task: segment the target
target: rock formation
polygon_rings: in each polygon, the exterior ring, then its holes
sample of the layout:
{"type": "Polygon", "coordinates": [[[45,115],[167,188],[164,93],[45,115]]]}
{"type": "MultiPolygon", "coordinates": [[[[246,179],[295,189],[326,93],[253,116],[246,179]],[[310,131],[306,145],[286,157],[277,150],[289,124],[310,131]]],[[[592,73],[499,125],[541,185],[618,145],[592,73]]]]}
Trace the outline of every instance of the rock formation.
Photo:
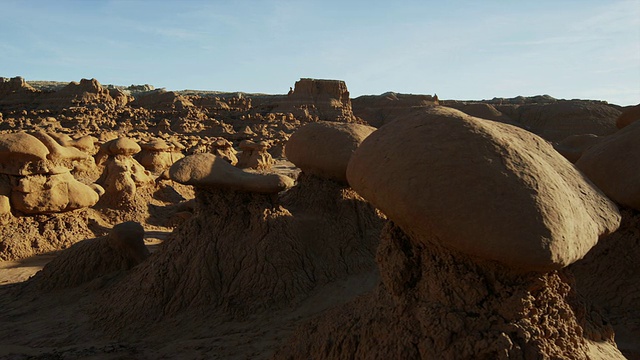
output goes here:
{"type": "Polygon", "coordinates": [[[640,103],[639,105],[633,106],[626,109],[620,114],[616,121],[616,126],[621,129],[630,124],[640,119],[640,103]]]}
{"type": "Polygon", "coordinates": [[[614,134],[604,138],[584,152],[575,165],[608,196],[613,200],[618,203],[640,211],[640,173],[637,168],[640,158],[640,122],[633,122],[614,134]]]}
{"type": "Polygon", "coordinates": [[[365,198],[381,209],[391,220],[383,231],[377,257],[382,283],[371,293],[326,313],[301,328],[274,358],[526,358],[588,358],[592,341],[606,344],[607,357],[622,358],[613,341],[613,332],[576,294],[572,277],[559,269],[581,258],[595,243],[600,235],[616,230],[620,218],[616,208],[543,140],[518,128],[474,118],[454,110],[434,109],[414,118],[402,119],[380,129],[368,137],[353,155],[347,171],[348,182],[365,198]],[[574,231],[584,231],[578,236],[572,236],[574,231]],[[564,189],[560,199],[558,188],[564,189]]]}
{"type": "Polygon", "coordinates": [[[238,156],[237,167],[242,168],[249,168],[259,170],[269,170],[275,162],[270,153],[266,152],[271,146],[266,142],[255,142],[248,140],[243,140],[240,144],[240,148],[241,152],[238,156]]]}
{"type": "Polygon", "coordinates": [[[149,188],[153,188],[154,180],[149,171],[134,159],[133,156],[141,151],[141,147],[134,141],[128,138],[122,137],[104,143],[96,157],[98,165],[104,166],[104,170],[102,175],[98,181],[105,189],[105,194],[98,205],[104,207],[115,209],[135,209],[137,205],[146,206],[143,204],[137,204],[136,200],[136,196],[140,189],[149,188]]]}
{"type": "Polygon", "coordinates": [[[579,160],[583,153],[604,138],[593,134],[583,134],[579,135],[571,135],[553,146],[557,151],[571,162],[575,163],[579,160]]]}
{"type": "Polygon", "coordinates": [[[141,152],[137,154],[136,159],[144,168],[155,174],[159,174],[167,169],[178,160],[184,157],[174,144],[171,144],[161,139],[154,139],[141,144],[141,152]]]}
{"type": "Polygon", "coordinates": [[[285,149],[286,157],[304,172],[310,174],[328,178],[345,184],[347,183],[346,174],[347,165],[353,153],[364,139],[376,129],[370,126],[356,124],[325,122],[308,123],[303,126],[291,136],[286,145],[285,149]]]}
{"type": "Polygon", "coordinates": [[[572,135],[593,134],[600,136],[609,135],[616,131],[616,119],[620,114],[620,110],[605,103],[573,100],[560,100],[548,103],[539,103],[519,105],[495,105],[498,110],[509,117],[522,127],[552,142],[558,142],[572,135]]]}
{"type": "Polygon", "coordinates": [[[274,112],[287,113],[291,113],[297,118],[307,121],[322,120],[329,121],[352,122],[356,121],[352,108],[348,90],[344,81],[336,80],[326,80],[303,78],[296,82],[293,91],[284,99],[278,105],[274,112]]]}
{"type": "Polygon", "coordinates": [[[362,119],[371,126],[379,127],[399,117],[407,115],[412,109],[438,105],[439,103],[436,97],[428,95],[400,94],[400,93],[389,92],[379,95],[369,95],[361,96],[352,100],[354,115],[362,119]]]}
{"type": "Polygon", "coordinates": [[[74,147],[64,147],[46,133],[36,133],[35,136],[24,133],[0,134],[0,174],[4,174],[2,188],[4,189],[0,195],[6,212],[6,197],[10,198],[11,208],[24,214],[40,214],[64,212],[92,206],[98,202],[100,189],[95,186],[91,187],[77,181],[70,173],[75,161],[84,160],[89,156],[74,147]]]}
{"type": "Polygon", "coordinates": [[[225,139],[220,137],[221,138],[217,138],[211,143],[209,151],[210,152],[219,157],[224,159],[234,166],[238,163],[237,152],[233,147],[232,143],[225,139]]]}

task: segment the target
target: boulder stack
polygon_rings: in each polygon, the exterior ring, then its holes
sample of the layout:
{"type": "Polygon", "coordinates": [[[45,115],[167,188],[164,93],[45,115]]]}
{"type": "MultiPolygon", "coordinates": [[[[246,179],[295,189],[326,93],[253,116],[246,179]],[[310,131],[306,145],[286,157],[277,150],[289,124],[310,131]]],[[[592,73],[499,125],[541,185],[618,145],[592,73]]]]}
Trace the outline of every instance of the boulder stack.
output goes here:
{"type": "Polygon", "coordinates": [[[324,314],[298,330],[291,340],[276,354],[275,358],[367,358],[372,354],[379,358],[587,358],[593,341],[612,358],[622,356],[613,343],[613,330],[582,302],[572,289],[573,279],[559,270],[584,256],[600,237],[615,230],[621,221],[617,208],[544,140],[522,129],[472,117],[453,109],[434,108],[414,117],[399,120],[384,126],[369,136],[354,153],[347,170],[347,178],[356,191],[386,214],[390,221],[382,232],[377,256],[382,282],[373,292],[324,314]]]}

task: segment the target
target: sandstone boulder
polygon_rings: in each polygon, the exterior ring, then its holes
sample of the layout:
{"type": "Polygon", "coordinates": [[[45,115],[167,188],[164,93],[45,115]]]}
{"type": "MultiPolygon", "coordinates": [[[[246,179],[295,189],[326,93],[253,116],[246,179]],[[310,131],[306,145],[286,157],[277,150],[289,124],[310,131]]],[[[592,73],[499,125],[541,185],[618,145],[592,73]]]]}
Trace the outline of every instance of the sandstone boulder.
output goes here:
{"type": "Polygon", "coordinates": [[[18,133],[0,134],[0,173],[14,175],[27,175],[32,174],[43,168],[42,163],[46,160],[50,150],[37,138],[24,132],[18,133]]]}
{"type": "Polygon", "coordinates": [[[169,174],[171,179],[180,183],[200,187],[223,188],[241,191],[261,193],[276,193],[284,190],[292,186],[294,182],[291,178],[285,176],[274,174],[265,174],[249,173],[235,167],[230,164],[225,160],[208,153],[201,153],[188,156],[176,162],[169,170],[169,174]]]}
{"type": "Polygon", "coordinates": [[[23,177],[19,179],[11,194],[11,199],[12,207],[21,212],[28,214],[36,214],[64,212],[92,206],[98,202],[99,198],[99,194],[92,188],[75,180],[68,171],[67,173],[52,175],[38,175],[23,177]]]}
{"type": "Polygon", "coordinates": [[[640,160],[640,122],[633,122],[614,134],[603,139],[582,154],[581,158],[577,161],[576,166],[608,196],[618,203],[640,211],[640,174],[638,167],[640,160]]]}
{"type": "Polygon", "coordinates": [[[304,125],[292,135],[285,146],[286,157],[304,172],[341,182],[347,184],[346,172],[347,166],[353,153],[367,136],[376,130],[374,127],[358,124],[327,122],[316,122],[304,125]]]}
{"type": "Polygon", "coordinates": [[[368,137],[354,153],[347,170],[348,183],[366,199],[381,210],[411,237],[424,242],[435,242],[475,257],[498,261],[514,268],[529,271],[547,271],[562,268],[583,257],[596,243],[601,235],[614,231],[619,224],[620,216],[615,206],[544,140],[524,130],[504,124],[484,121],[452,109],[432,108],[417,116],[396,121],[383,127],[368,137]]]}

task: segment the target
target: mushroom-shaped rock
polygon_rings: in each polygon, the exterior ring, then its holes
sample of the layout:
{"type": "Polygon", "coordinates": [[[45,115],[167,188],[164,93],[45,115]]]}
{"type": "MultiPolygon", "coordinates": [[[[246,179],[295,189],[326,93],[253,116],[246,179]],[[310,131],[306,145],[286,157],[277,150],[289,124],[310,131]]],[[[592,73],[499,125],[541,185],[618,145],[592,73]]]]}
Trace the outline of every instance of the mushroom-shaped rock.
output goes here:
{"type": "Polygon", "coordinates": [[[171,179],[180,183],[200,187],[225,188],[240,191],[263,193],[277,193],[286,189],[292,186],[294,182],[291,178],[285,176],[274,174],[265,174],[249,173],[235,167],[230,164],[226,161],[212,154],[206,153],[201,153],[188,156],[178,161],[170,168],[169,172],[171,179]]]}
{"type": "Polygon", "coordinates": [[[577,167],[610,198],[620,204],[640,210],[640,173],[637,168],[640,161],[640,120],[625,127],[613,135],[608,136],[586,151],[582,155],[576,163],[577,167]]]}
{"type": "Polygon", "coordinates": [[[366,138],[377,129],[369,126],[349,123],[326,122],[322,121],[308,124],[302,127],[292,135],[285,146],[286,157],[304,172],[335,180],[347,184],[346,172],[347,166],[353,153],[362,142],[366,138]]]}
{"type": "Polygon", "coordinates": [[[184,156],[179,152],[174,152],[175,147],[174,146],[161,139],[154,139],[149,142],[141,144],[142,151],[138,154],[136,158],[140,164],[153,173],[160,173],[167,169],[176,161],[182,158],[184,156]]]}
{"type": "Polygon", "coordinates": [[[50,150],[39,140],[35,137],[23,132],[18,133],[0,134],[0,173],[12,175],[28,175],[33,173],[34,164],[38,164],[46,160],[50,150]]]}
{"type": "Polygon", "coordinates": [[[105,147],[110,155],[122,155],[131,156],[136,154],[141,151],[141,147],[133,140],[125,137],[121,137],[110,141],[104,144],[105,147]]]}
{"type": "Polygon", "coordinates": [[[222,158],[229,162],[230,164],[235,166],[238,163],[237,152],[233,147],[233,144],[224,138],[220,137],[220,138],[215,139],[211,145],[210,152],[217,156],[222,158]]]}
{"type": "Polygon", "coordinates": [[[149,256],[150,254],[144,243],[144,237],[145,231],[141,224],[133,221],[128,221],[114,226],[107,237],[107,241],[112,248],[123,254],[126,254],[126,257],[136,261],[137,263],[141,262],[149,256]]]}
{"type": "Polygon", "coordinates": [[[640,104],[626,109],[619,115],[616,121],[616,126],[621,129],[634,122],[640,119],[640,104]]]}
{"type": "Polygon", "coordinates": [[[265,141],[256,142],[249,140],[243,140],[240,144],[240,148],[242,151],[238,157],[237,167],[242,168],[250,168],[262,170],[268,170],[275,162],[272,157],[266,150],[271,146],[265,141]]]}
{"type": "Polygon", "coordinates": [[[408,235],[423,242],[436,242],[475,257],[498,261],[513,268],[526,271],[548,271],[564,267],[582,258],[596,243],[601,235],[610,233],[619,226],[620,216],[615,205],[584,178],[582,174],[540,137],[516,127],[475,118],[453,109],[435,108],[386,125],[368,137],[354,153],[347,170],[348,183],[363,197],[381,210],[408,235]]]}

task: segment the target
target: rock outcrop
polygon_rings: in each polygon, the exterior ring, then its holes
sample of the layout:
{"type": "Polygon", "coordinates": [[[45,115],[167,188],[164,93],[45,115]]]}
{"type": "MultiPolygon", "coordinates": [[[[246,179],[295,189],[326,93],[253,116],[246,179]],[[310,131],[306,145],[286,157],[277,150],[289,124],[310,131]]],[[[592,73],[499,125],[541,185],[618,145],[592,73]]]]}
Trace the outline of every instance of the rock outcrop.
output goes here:
{"type": "Polygon", "coordinates": [[[424,95],[404,94],[390,92],[379,95],[369,95],[361,96],[352,100],[353,110],[355,116],[362,119],[368,124],[375,127],[379,127],[400,117],[409,114],[413,109],[438,105],[439,101],[436,96],[424,95]]]}
{"type": "Polygon", "coordinates": [[[636,165],[640,162],[640,122],[634,122],[614,134],[600,140],[594,145],[584,152],[575,165],[608,196],[613,200],[618,203],[640,211],[640,173],[636,165]]]}
{"type": "Polygon", "coordinates": [[[306,121],[322,120],[327,121],[354,122],[356,118],[353,114],[350,97],[345,82],[340,80],[327,80],[303,78],[296,82],[294,88],[285,99],[280,102],[278,106],[273,112],[286,113],[291,113],[297,118],[306,121]]]}
{"type": "Polygon", "coordinates": [[[616,208],[543,140],[520,129],[471,117],[458,111],[442,109],[429,110],[417,118],[400,120],[383,127],[368,137],[354,153],[347,171],[348,181],[362,196],[383,210],[390,220],[382,232],[377,257],[382,283],[373,292],[327,312],[300,328],[274,357],[278,359],[316,358],[525,358],[587,358],[595,341],[606,358],[623,358],[613,342],[613,330],[574,292],[575,281],[563,271],[556,270],[582,257],[594,244],[599,234],[616,230],[620,217],[616,208]],[[581,197],[569,190],[560,200],[556,189],[565,187],[585,192],[581,197]],[[575,224],[585,228],[580,237],[571,237],[575,224]],[[461,239],[471,246],[457,246],[461,239]],[[520,252],[530,251],[531,259],[520,252]],[[504,239],[496,247],[495,239],[504,239]],[[515,212],[509,206],[519,206],[515,212]]]}
{"type": "Polygon", "coordinates": [[[620,114],[616,121],[616,126],[621,129],[638,120],[640,120],[640,103],[639,105],[633,106],[626,109],[620,114]]]}

